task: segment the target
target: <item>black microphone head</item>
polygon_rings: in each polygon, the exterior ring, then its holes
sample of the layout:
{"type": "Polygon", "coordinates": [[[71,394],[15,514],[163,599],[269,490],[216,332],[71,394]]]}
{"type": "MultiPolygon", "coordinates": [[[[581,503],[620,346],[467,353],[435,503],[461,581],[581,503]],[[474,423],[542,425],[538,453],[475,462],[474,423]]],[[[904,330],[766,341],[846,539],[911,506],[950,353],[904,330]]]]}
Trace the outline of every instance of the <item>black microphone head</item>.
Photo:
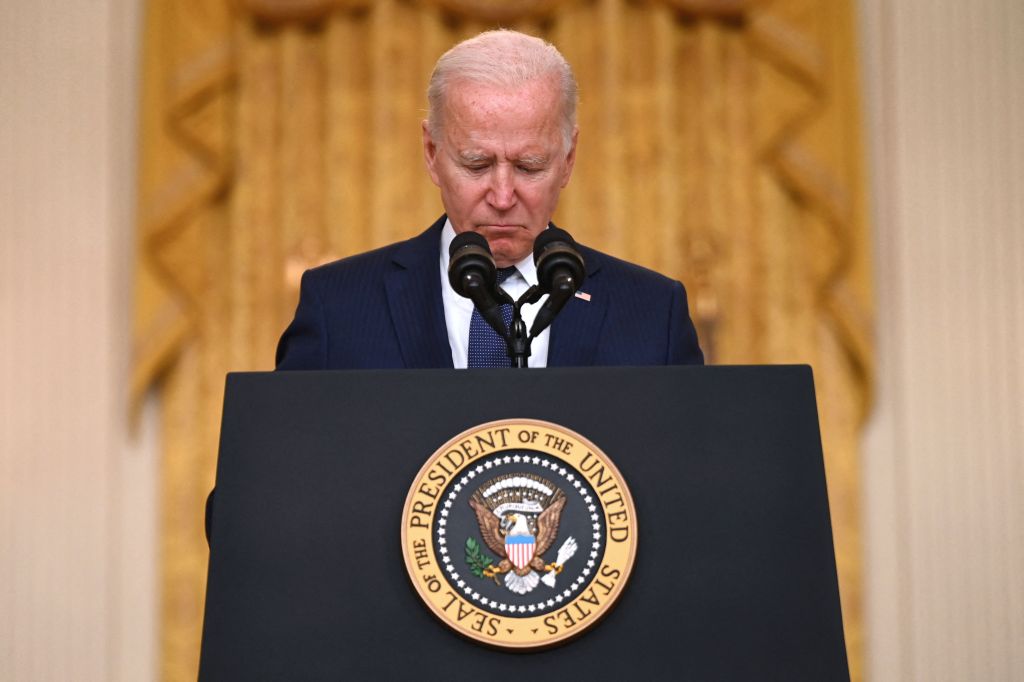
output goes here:
{"type": "Polygon", "coordinates": [[[534,259],[537,270],[538,282],[542,290],[550,293],[555,285],[555,278],[557,274],[568,275],[572,278],[572,292],[578,290],[585,277],[584,261],[576,246],[575,242],[569,233],[557,227],[551,226],[536,237],[534,248],[534,259]]]}
{"type": "Polygon", "coordinates": [[[485,238],[478,233],[467,231],[456,235],[449,247],[450,260],[448,271],[449,281],[453,289],[461,296],[473,298],[469,289],[482,286],[486,292],[494,291],[497,281],[496,266],[485,238]]]}
{"type": "Polygon", "coordinates": [[[483,249],[490,255],[489,246],[485,238],[477,232],[469,231],[466,231],[456,234],[449,247],[449,256],[454,256],[457,251],[468,246],[476,246],[483,249]]]}
{"type": "Polygon", "coordinates": [[[533,252],[535,263],[538,261],[544,251],[551,245],[557,242],[561,242],[575,248],[575,242],[571,235],[566,231],[553,225],[549,225],[549,227],[541,232],[535,239],[533,252]]]}

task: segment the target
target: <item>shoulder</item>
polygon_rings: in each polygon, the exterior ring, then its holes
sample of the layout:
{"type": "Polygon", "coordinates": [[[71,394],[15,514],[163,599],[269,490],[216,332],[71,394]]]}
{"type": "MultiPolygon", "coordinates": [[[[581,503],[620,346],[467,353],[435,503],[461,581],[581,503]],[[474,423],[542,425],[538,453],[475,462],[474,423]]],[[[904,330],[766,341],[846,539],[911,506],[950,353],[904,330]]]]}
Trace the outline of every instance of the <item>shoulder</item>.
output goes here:
{"type": "Polygon", "coordinates": [[[588,277],[582,284],[581,290],[606,302],[605,339],[609,348],[613,347],[618,355],[606,354],[601,361],[614,364],[703,364],[703,356],[689,311],[689,305],[683,283],[652,270],[580,245],[580,251],[587,265],[588,277]],[[608,339],[618,339],[614,344],[608,339]]]}

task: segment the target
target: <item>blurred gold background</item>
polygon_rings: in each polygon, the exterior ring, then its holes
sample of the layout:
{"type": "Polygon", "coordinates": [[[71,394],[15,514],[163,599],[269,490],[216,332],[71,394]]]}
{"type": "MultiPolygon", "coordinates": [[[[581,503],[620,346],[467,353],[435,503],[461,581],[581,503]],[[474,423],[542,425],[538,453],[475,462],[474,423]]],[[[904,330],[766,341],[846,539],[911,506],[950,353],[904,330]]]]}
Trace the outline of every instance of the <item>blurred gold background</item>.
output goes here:
{"type": "Polygon", "coordinates": [[[858,447],[871,396],[871,295],[853,9],[849,1],[536,0],[519,4],[484,0],[250,0],[232,3],[203,0],[149,0],[144,47],[134,392],[137,397],[156,384],[162,402],[162,667],[165,680],[194,677],[201,629],[207,555],[201,520],[204,497],[212,486],[225,372],[272,368],[275,343],[294,309],[302,269],[417,234],[442,212],[437,191],[423,170],[419,122],[424,116],[426,83],[435,60],[453,43],[499,24],[542,36],[554,43],[572,64],[582,91],[577,169],[554,219],[577,239],[685,281],[707,359],[714,363],[809,363],[815,370],[848,646],[854,679],[861,678],[861,627],[858,447]]]}

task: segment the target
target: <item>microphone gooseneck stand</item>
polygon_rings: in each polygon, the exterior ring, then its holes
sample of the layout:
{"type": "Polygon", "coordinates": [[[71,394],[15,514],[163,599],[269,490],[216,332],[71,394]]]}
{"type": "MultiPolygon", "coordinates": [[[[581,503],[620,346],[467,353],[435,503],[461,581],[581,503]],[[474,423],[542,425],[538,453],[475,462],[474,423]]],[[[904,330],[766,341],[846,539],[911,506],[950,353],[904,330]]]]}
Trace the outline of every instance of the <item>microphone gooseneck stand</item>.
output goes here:
{"type": "Polygon", "coordinates": [[[511,328],[508,333],[502,334],[500,330],[496,330],[506,341],[508,353],[513,368],[528,368],[528,358],[530,357],[532,340],[536,337],[536,333],[528,334],[525,322],[522,317],[521,309],[523,305],[536,303],[545,294],[538,286],[533,285],[517,300],[513,302],[510,296],[503,291],[501,293],[504,297],[504,302],[513,304],[513,316],[511,328]]]}
{"type": "Polygon", "coordinates": [[[456,293],[471,299],[485,321],[505,341],[512,368],[528,368],[532,340],[550,325],[554,318],[578,289],[585,276],[584,264],[572,238],[568,233],[552,225],[535,239],[533,258],[537,267],[538,284],[531,287],[516,301],[497,284],[495,264],[486,240],[479,234],[469,232],[459,233],[450,245],[449,281],[456,293]],[[522,306],[537,303],[546,293],[549,298],[538,312],[528,332],[522,316],[522,306]],[[507,329],[500,311],[501,304],[513,305],[512,324],[507,329]]]}

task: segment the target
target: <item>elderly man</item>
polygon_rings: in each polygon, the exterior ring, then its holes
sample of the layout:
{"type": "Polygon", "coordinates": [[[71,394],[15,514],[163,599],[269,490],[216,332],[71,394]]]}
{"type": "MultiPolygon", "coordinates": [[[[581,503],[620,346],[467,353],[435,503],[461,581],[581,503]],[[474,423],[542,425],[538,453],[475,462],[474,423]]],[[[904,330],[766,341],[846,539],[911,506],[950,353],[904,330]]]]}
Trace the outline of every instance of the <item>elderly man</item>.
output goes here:
{"type": "MultiPolygon", "coordinates": [[[[540,39],[514,31],[488,31],[453,47],[438,60],[428,88],[429,114],[423,125],[423,148],[428,173],[439,189],[446,214],[425,232],[412,239],[316,268],[304,273],[296,316],[281,338],[277,354],[277,369],[409,368],[509,366],[502,344],[466,298],[459,297],[447,283],[448,248],[456,234],[473,230],[486,238],[498,267],[503,289],[515,298],[538,280],[531,253],[535,237],[548,227],[562,189],[569,183],[574,164],[578,131],[575,121],[577,86],[569,66],[556,48],[540,39]]],[[[580,246],[587,273],[581,292],[571,299],[551,326],[533,341],[530,367],[557,366],[699,364],[703,362],[682,285],[653,272],[580,246]]],[[[528,329],[541,303],[523,308],[528,329]]],[[[633,224],[622,229],[644,229],[633,224]]]]}

